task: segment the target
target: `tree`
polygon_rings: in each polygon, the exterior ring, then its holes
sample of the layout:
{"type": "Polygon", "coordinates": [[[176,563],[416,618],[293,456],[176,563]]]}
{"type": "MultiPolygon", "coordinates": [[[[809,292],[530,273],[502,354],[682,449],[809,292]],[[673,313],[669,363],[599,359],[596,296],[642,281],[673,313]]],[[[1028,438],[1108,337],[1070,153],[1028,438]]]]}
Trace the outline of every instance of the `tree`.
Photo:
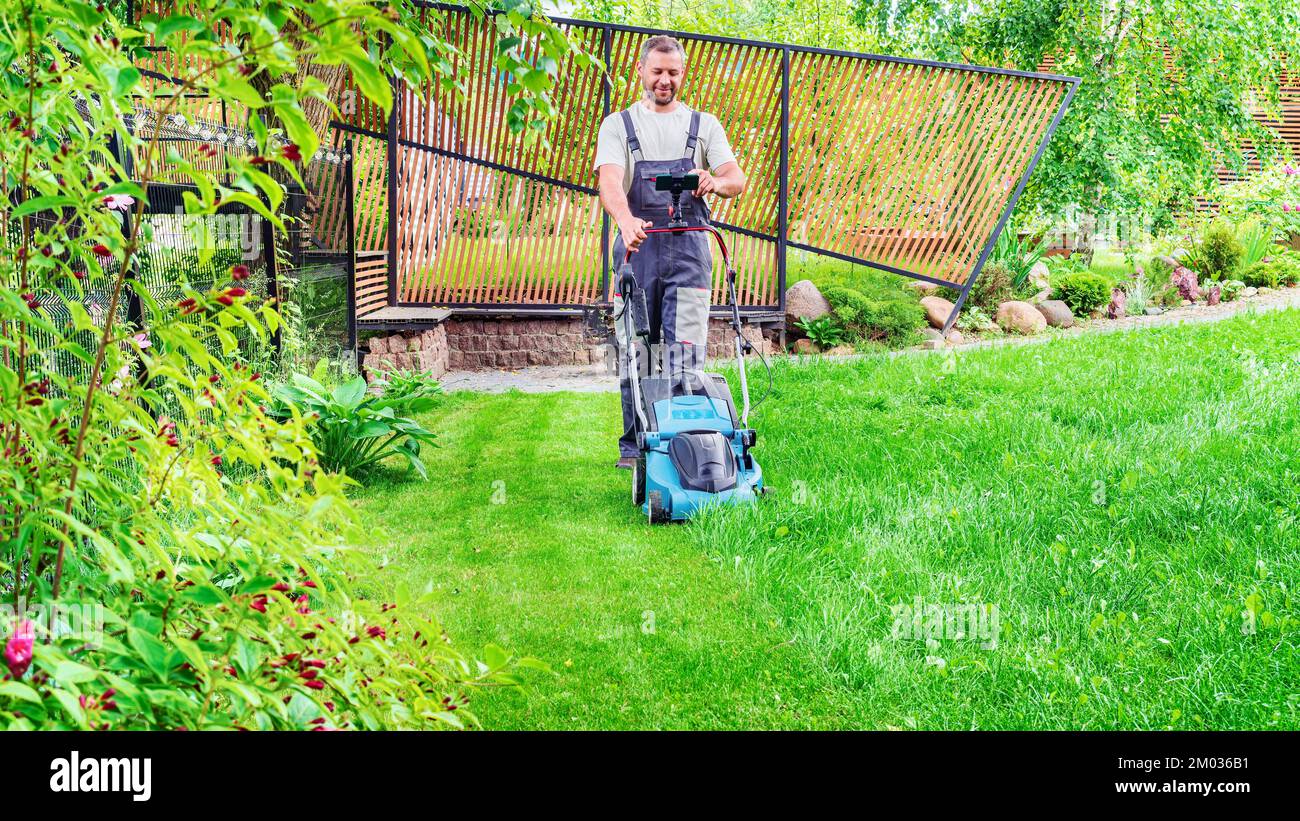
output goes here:
{"type": "Polygon", "coordinates": [[[1300,52],[1300,8],[1291,0],[1242,0],[1233,3],[1199,0],[997,0],[977,4],[933,0],[859,0],[855,18],[893,48],[911,56],[961,60],[1033,70],[1050,58],[1055,72],[1082,77],[1079,92],[1028,189],[1020,210],[1056,211],[1074,204],[1094,212],[1149,213],[1160,219],[1189,206],[1193,197],[1212,189],[1217,166],[1241,167],[1244,162],[1243,140],[1265,154],[1279,150],[1276,139],[1254,119],[1255,106],[1275,111],[1284,56],[1300,52]]]}

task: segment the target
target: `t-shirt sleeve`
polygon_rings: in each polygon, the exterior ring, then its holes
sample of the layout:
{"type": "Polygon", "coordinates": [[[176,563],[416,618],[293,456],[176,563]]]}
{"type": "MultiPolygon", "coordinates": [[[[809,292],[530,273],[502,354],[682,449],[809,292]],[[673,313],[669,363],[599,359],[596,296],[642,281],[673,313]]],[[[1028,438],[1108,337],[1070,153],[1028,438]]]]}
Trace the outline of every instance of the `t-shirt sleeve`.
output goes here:
{"type": "Polygon", "coordinates": [[[716,171],[720,166],[737,160],[723,127],[714,115],[707,115],[709,120],[708,138],[706,142],[706,161],[710,171],[716,171]]]}
{"type": "Polygon", "coordinates": [[[593,170],[598,172],[600,166],[607,164],[613,164],[625,169],[627,165],[627,151],[626,134],[619,119],[619,115],[615,114],[607,117],[602,123],[599,130],[593,170]]]}

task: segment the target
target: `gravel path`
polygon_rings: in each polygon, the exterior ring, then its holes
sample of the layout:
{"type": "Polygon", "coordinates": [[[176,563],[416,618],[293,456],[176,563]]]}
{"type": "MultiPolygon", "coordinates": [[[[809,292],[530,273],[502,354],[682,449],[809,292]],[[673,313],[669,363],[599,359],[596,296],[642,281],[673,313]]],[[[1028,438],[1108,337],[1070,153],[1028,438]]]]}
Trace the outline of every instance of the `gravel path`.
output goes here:
{"type": "MultiPolygon", "coordinates": [[[[1127,317],[1117,320],[1088,320],[1068,329],[1051,329],[1046,333],[1032,337],[1008,336],[985,339],[970,338],[953,347],[963,349],[1012,345],[1035,344],[1049,340],[1089,333],[1103,333],[1188,323],[1214,322],[1247,312],[1264,312],[1300,307],[1300,287],[1281,289],[1215,306],[1195,305],[1173,309],[1159,315],[1127,317]]],[[[586,366],[532,366],[515,370],[455,371],[445,374],[440,381],[446,391],[465,390],[490,393],[517,390],[530,393],[564,391],[582,392],[618,392],[617,379],[601,364],[586,366]]],[[[893,354],[927,353],[932,351],[908,349],[893,354]]],[[[835,357],[843,361],[856,360],[859,356],[835,357]]],[[[796,361],[808,358],[796,357],[796,361]]]]}

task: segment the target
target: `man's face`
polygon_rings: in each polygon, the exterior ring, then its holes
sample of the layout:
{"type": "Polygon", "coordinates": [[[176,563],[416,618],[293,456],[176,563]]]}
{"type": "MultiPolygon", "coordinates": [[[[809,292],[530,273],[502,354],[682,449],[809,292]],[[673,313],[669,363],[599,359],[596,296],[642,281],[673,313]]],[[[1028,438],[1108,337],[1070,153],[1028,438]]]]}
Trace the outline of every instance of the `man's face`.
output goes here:
{"type": "Polygon", "coordinates": [[[644,62],[638,61],[637,68],[646,93],[656,106],[666,106],[671,104],[680,90],[684,78],[685,68],[681,55],[676,52],[666,52],[655,50],[650,52],[644,62]]]}

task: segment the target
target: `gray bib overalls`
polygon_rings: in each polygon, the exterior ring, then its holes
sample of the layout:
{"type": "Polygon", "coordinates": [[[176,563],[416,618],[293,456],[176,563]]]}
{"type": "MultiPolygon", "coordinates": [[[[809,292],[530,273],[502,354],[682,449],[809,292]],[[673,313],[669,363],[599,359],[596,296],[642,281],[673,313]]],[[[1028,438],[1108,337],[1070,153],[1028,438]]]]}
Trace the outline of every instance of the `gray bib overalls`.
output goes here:
{"type": "MultiPolygon", "coordinates": [[[[703,368],[705,364],[712,274],[712,255],[706,231],[675,233],[652,233],[631,256],[630,260],[638,286],[645,291],[651,331],[651,349],[637,358],[651,367],[645,375],[703,368]]],[[[694,160],[701,114],[693,111],[682,157],[670,160],[644,160],[630,113],[626,109],[621,114],[633,160],[631,187],[627,196],[631,214],[653,223],[652,228],[668,227],[671,195],[655,189],[655,177],[661,174],[684,174],[697,167],[694,160]]],[[[626,353],[622,322],[616,322],[624,430],[619,442],[620,456],[638,455],[633,426],[635,413],[629,380],[625,371],[626,353]]],[[[688,190],[680,196],[681,215],[689,225],[708,225],[710,216],[706,202],[688,190]]],[[[619,234],[615,240],[612,259],[615,283],[627,250],[619,234]]],[[[622,295],[613,294],[615,317],[622,313],[622,295]]]]}

